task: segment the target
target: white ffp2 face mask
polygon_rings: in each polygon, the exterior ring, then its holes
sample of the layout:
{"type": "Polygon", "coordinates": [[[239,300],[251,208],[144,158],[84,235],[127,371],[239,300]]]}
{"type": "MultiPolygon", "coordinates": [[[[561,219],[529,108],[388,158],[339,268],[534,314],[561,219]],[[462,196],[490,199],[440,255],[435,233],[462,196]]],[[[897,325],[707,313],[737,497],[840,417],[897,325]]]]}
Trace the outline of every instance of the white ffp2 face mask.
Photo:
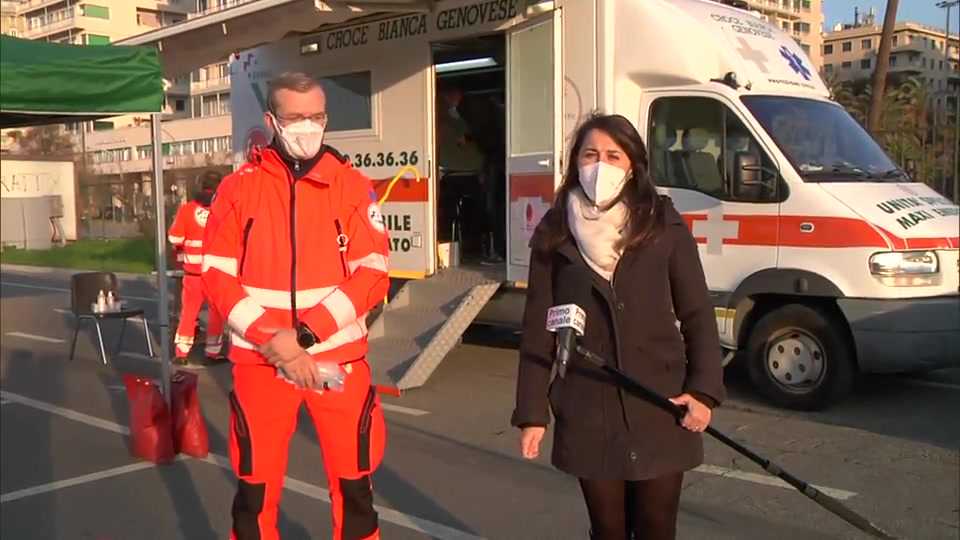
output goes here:
{"type": "Polygon", "coordinates": [[[324,126],[310,120],[303,120],[282,128],[274,116],[274,123],[278,131],[277,135],[284,150],[290,157],[299,160],[311,158],[319,152],[323,141],[324,131],[324,126]]]}
{"type": "Polygon", "coordinates": [[[628,172],[602,161],[591,164],[579,168],[579,180],[584,193],[595,205],[602,206],[615,199],[622,189],[628,176],[628,172]]]}

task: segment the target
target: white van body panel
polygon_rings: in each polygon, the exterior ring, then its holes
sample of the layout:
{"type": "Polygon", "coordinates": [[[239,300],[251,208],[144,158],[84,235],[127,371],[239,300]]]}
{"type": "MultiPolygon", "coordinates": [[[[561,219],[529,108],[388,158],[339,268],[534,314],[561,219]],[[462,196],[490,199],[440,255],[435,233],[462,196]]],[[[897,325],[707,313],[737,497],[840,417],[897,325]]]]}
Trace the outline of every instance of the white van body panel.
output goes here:
{"type": "MultiPolygon", "coordinates": [[[[783,31],[751,14],[707,0],[559,0],[551,3],[555,12],[527,13],[521,0],[441,0],[432,11],[377,14],[243,52],[231,61],[235,162],[245,162],[249,145],[264,145],[269,139],[263,120],[266,81],[284,70],[300,70],[323,79],[369,72],[369,118],[362,129],[330,130],[325,139],[374,181],[378,198],[403,165],[415,165],[423,180],[417,184],[408,170],[383,207],[392,239],[392,276],[415,279],[437,272],[437,171],[432,43],[482,34],[506,32],[508,41],[528,27],[553,21],[555,79],[545,92],[560,88],[551,143],[557,159],[538,174],[510,174],[528,166],[516,151],[525,136],[524,126],[509,125],[511,100],[531,99],[508,87],[512,68],[506,65],[508,136],[507,282],[525,285],[531,231],[552,203],[553,191],[561,181],[572,133],[585,115],[596,108],[631,118],[646,141],[679,150],[682,129],[657,125],[653,114],[659,99],[700,97],[717,102],[746,129],[778,174],[782,198],[765,202],[741,202],[682,187],[662,185],[693,230],[715,307],[723,345],[733,350],[743,345],[738,328],[745,315],[742,299],[772,275],[787,276],[801,289],[812,279],[824,286],[849,322],[864,370],[892,371],[941,363],[934,351],[960,345],[960,323],[948,325],[950,309],[960,305],[958,258],[958,208],[922,184],[882,181],[810,181],[744,100],[767,95],[834,107],[828,89],[797,42],[783,31]],[[933,251],[940,262],[941,279],[935,285],[904,287],[886,286],[870,272],[869,258],[880,251],[933,251]],[[940,340],[923,359],[884,344],[877,337],[896,334],[902,326],[901,343],[940,340]]],[[[327,109],[332,119],[342,113],[332,98],[327,109]]],[[[716,145],[705,148],[715,156],[721,152],[716,145]]],[[[546,145],[537,156],[550,154],[546,145]]]]}

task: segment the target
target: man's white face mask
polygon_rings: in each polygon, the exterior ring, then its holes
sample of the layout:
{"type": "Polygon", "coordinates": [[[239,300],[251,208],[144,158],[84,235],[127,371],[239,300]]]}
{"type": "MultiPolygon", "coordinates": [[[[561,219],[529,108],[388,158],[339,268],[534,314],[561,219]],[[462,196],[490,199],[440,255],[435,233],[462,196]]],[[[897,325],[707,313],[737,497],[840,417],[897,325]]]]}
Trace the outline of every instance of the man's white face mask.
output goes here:
{"type": "Polygon", "coordinates": [[[617,197],[622,189],[628,176],[628,172],[602,161],[591,164],[579,168],[579,181],[586,196],[597,206],[605,205],[617,197]]]}
{"type": "Polygon", "coordinates": [[[324,126],[311,120],[307,119],[282,127],[277,120],[276,116],[272,116],[279,140],[285,152],[292,158],[299,160],[311,158],[318,153],[323,142],[324,126]]]}

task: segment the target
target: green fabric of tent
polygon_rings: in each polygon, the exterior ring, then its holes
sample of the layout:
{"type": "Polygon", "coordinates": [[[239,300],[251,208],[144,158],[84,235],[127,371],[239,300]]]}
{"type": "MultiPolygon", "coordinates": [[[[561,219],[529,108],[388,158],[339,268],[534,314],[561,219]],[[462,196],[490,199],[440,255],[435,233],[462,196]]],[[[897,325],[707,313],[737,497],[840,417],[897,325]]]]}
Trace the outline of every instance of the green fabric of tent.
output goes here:
{"type": "Polygon", "coordinates": [[[33,41],[2,35],[0,39],[0,128],[6,128],[80,121],[125,114],[145,114],[162,112],[164,97],[161,64],[157,50],[149,47],[123,46],[84,46],[33,41]]]}

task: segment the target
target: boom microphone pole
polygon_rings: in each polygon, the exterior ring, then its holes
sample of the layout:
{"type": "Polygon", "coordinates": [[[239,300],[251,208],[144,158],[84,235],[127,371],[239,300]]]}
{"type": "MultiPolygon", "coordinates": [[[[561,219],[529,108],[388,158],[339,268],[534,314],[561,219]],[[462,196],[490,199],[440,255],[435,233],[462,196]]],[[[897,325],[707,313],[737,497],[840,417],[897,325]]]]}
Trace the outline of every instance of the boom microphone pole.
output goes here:
{"type": "MultiPolygon", "coordinates": [[[[862,531],[879,540],[898,540],[850,508],[755,452],[708,424],[705,432],[740,454],[757,464],[770,474],[779,478],[825,509],[862,531]]],[[[610,364],[581,345],[577,344],[575,349],[582,357],[614,378],[617,383],[647,402],[671,414],[679,420],[686,414],[685,409],[674,404],[670,400],[648,388],[616,367],[610,364]]]]}

